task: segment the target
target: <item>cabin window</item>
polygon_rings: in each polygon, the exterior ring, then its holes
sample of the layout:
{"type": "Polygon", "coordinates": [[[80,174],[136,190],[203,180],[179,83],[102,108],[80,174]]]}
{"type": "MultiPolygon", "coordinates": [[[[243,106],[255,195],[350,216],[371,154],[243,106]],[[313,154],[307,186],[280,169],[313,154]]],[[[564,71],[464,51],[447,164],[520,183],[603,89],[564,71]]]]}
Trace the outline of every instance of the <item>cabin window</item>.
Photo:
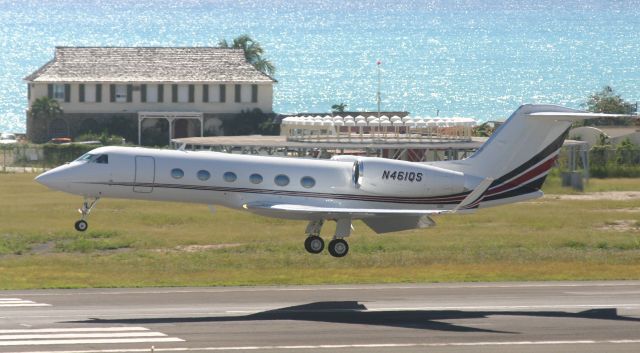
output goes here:
{"type": "Polygon", "coordinates": [[[171,176],[175,179],[179,179],[183,177],[184,175],[184,173],[182,169],[178,168],[175,168],[171,170],[171,176]]]}
{"type": "Polygon", "coordinates": [[[197,172],[197,178],[202,181],[205,181],[209,179],[210,178],[210,174],[208,171],[204,170],[201,170],[197,172]]]}
{"type": "Polygon", "coordinates": [[[108,164],[108,155],[106,154],[102,154],[104,155],[100,155],[99,157],[95,159],[95,163],[102,164],[108,164]]]}
{"type": "Polygon", "coordinates": [[[283,174],[279,174],[281,175],[277,175],[274,179],[274,182],[279,186],[284,186],[288,185],[290,181],[288,176],[287,176],[283,174]]]}
{"type": "Polygon", "coordinates": [[[306,177],[301,178],[300,182],[303,187],[306,188],[310,188],[314,187],[316,182],[315,182],[314,178],[313,178],[309,176],[304,176],[306,177]]]}
{"type": "Polygon", "coordinates": [[[263,178],[260,174],[254,173],[255,174],[251,174],[249,180],[250,178],[250,182],[254,184],[258,184],[262,183],[263,179],[263,178]]]}
{"type": "Polygon", "coordinates": [[[237,176],[235,173],[231,172],[225,172],[223,176],[224,180],[228,182],[232,182],[236,181],[237,177],[237,176]]]}

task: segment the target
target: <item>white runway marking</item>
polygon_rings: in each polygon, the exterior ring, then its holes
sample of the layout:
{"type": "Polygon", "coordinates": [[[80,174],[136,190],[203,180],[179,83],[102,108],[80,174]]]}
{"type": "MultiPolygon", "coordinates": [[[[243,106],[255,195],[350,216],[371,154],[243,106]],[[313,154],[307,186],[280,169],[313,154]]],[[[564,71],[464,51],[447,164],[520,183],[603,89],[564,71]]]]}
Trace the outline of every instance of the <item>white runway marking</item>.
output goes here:
{"type": "Polygon", "coordinates": [[[50,304],[42,303],[38,303],[28,300],[24,300],[20,298],[0,298],[0,307],[36,307],[51,306],[50,304]]]}
{"type": "MultiPolygon", "coordinates": [[[[577,345],[600,344],[640,344],[640,339],[631,339],[627,340],[582,340],[550,341],[507,341],[503,342],[497,341],[475,342],[414,343],[364,344],[323,345],[259,346],[201,347],[179,347],[169,348],[155,347],[155,352],[179,352],[202,351],[230,351],[253,350],[257,351],[264,350],[329,350],[355,348],[382,349],[425,347],[423,348],[438,347],[509,346],[548,345],[577,345]]],[[[150,352],[148,348],[140,349],[116,349],[92,350],[55,351],[55,353],[113,353],[136,352],[150,352]]],[[[8,352],[11,353],[52,353],[49,351],[32,351],[30,352],[8,352]]]]}
{"type": "Polygon", "coordinates": [[[28,329],[0,330],[0,347],[5,346],[59,345],[90,344],[110,344],[133,343],[183,342],[185,340],[175,337],[169,337],[164,333],[152,331],[143,327],[100,327],[98,328],[60,328],[28,329]]]}
{"type": "Polygon", "coordinates": [[[203,293],[257,292],[270,292],[289,291],[294,292],[303,291],[341,291],[364,290],[400,290],[423,289],[453,289],[476,288],[571,288],[594,287],[635,287],[640,286],[640,281],[627,281],[611,282],[604,281],[600,282],[552,282],[480,283],[446,283],[427,285],[386,285],[334,286],[329,285],[305,286],[280,286],[248,287],[206,288],[178,289],[153,289],[122,291],[118,290],[108,291],[78,291],[74,292],[62,291],[53,291],[41,293],[29,292],[28,295],[33,296],[64,296],[87,295],[127,295],[150,294],[203,293]]]}
{"type": "Polygon", "coordinates": [[[621,304],[577,304],[555,305],[516,305],[506,306],[502,305],[498,306],[436,306],[414,307],[401,307],[379,308],[369,308],[365,311],[423,311],[446,310],[493,310],[497,311],[518,310],[560,309],[591,309],[595,308],[600,309],[612,308],[623,309],[631,309],[640,308],[640,304],[632,303],[621,304]]]}

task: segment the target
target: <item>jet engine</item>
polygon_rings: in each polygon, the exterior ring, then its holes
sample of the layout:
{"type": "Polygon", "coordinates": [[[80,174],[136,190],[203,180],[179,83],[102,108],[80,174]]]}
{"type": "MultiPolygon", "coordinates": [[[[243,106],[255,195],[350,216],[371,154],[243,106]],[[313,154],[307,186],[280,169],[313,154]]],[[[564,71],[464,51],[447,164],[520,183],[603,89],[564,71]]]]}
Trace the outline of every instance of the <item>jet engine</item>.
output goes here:
{"type": "Polygon", "coordinates": [[[473,189],[482,179],[474,176],[466,176],[461,172],[449,170],[419,163],[375,158],[360,158],[353,163],[352,180],[355,186],[364,192],[384,196],[417,197],[441,196],[459,193],[473,189]]]}

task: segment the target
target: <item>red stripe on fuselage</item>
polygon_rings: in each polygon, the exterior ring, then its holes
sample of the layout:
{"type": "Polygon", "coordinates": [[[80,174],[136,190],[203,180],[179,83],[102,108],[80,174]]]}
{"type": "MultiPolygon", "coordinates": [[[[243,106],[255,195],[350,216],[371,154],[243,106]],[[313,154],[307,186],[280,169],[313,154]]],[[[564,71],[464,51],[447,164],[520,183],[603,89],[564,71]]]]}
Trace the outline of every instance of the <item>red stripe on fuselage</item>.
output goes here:
{"type": "Polygon", "coordinates": [[[553,166],[558,157],[557,155],[556,155],[532,169],[518,177],[496,188],[490,189],[487,195],[493,195],[525,184],[534,178],[545,172],[549,171],[553,166]]]}

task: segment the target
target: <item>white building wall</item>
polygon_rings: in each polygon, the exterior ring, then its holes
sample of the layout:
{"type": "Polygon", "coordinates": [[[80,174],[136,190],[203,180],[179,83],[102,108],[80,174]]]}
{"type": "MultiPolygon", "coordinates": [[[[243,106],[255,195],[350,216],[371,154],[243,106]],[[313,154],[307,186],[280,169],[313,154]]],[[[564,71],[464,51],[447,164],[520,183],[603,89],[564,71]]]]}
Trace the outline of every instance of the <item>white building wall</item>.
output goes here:
{"type": "MultiPolygon", "coordinates": [[[[226,102],[203,102],[202,95],[203,83],[194,83],[194,103],[172,103],[172,83],[164,83],[163,102],[141,102],[141,90],[132,90],[132,102],[110,102],[110,82],[102,82],[102,102],[79,102],[79,83],[70,83],[71,91],[70,102],[59,101],[61,107],[65,113],[135,113],[141,111],[194,111],[213,114],[236,113],[246,110],[260,109],[265,113],[273,113],[273,85],[270,83],[258,85],[258,103],[247,102],[235,103],[235,83],[226,83],[226,102]]],[[[48,83],[30,83],[31,87],[31,96],[29,102],[29,107],[38,98],[48,95],[48,83]]],[[[251,83],[246,85],[250,98],[251,92],[251,83]]],[[[141,85],[133,82],[133,85],[141,85]]]]}

